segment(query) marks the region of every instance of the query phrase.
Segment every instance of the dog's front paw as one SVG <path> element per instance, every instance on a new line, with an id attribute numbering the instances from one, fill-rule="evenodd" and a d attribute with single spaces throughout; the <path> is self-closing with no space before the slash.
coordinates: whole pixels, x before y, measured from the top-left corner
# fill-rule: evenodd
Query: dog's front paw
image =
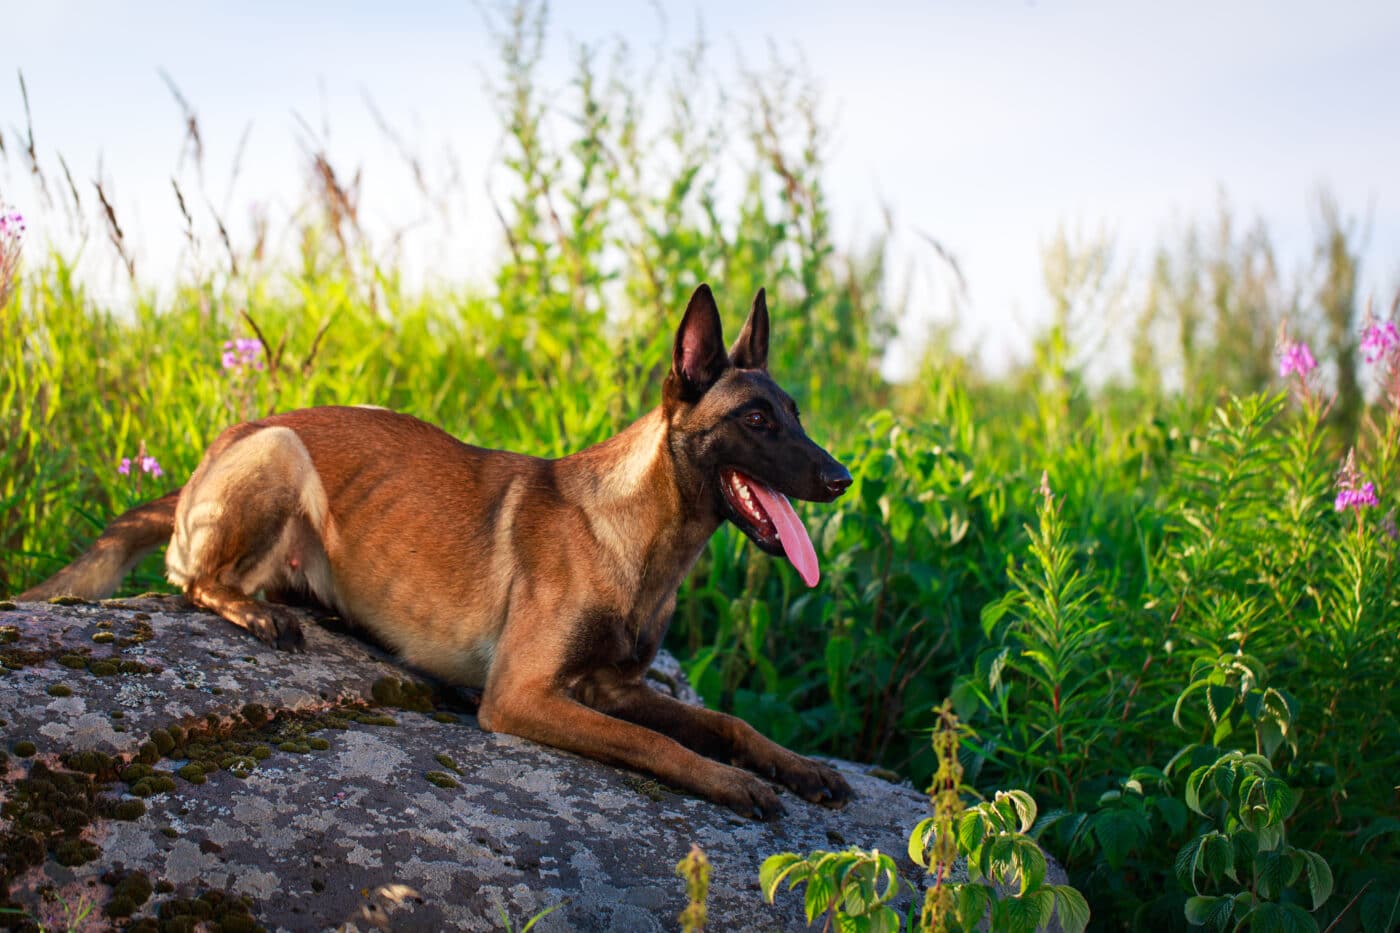
<path id="1" fill-rule="evenodd" d="M 306 644 L 299 613 L 295 610 L 280 605 L 262 605 L 250 620 L 248 630 L 258 639 L 275 648 L 288 651 L 303 651 Z"/>
<path id="2" fill-rule="evenodd" d="M 748 772 L 737 768 L 726 767 L 722 787 L 709 795 L 713 800 L 730 808 L 740 815 L 762 821 L 771 821 L 783 815 L 784 809 L 774 789 L 763 780 Z"/>
<path id="3" fill-rule="evenodd" d="M 811 802 L 833 807 L 840 807 L 852 797 L 853 793 L 848 783 L 836 770 L 825 764 L 794 754 L 778 768 L 777 778 L 796 794 Z"/>

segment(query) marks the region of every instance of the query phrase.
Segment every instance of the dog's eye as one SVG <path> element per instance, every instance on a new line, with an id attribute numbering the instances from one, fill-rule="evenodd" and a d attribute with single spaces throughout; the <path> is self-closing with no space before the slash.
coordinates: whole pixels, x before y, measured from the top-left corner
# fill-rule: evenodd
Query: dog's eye
<path id="1" fill-rule="evenodd" d="M 761 429 L 771 427 L 769 420 L 761 411 L 749 411 L 743 417 L 743 423 L 752 428 Z"/>

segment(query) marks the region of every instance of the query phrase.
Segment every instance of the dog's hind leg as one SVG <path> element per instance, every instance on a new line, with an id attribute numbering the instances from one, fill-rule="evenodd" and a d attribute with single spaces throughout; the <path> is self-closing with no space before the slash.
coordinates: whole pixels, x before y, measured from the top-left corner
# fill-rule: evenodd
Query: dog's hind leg
<path id="1" fill-rule="evenodd" d="M 168 577 L 194 604 L 211 610 L 269 644 L 282 649 L 299 649 L 305 644 L 297 612 L 256 598 L 261 590 L 308 589 L 324 603 L 331 599 L 331 584 L 322 536 L 327 529 L 327 496 L 305 446 L 293 431 L 284 427 L 267 427 L 225 435 L 214 444 L 186 487 L 175 517 L 174 533 L 167 554 Z"/>

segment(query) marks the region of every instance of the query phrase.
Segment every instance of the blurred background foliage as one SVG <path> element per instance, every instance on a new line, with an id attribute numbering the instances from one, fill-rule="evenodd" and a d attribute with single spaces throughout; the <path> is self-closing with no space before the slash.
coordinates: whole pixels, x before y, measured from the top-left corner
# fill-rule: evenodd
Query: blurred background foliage
<path id="1" fill-rule="evenodd" d="M 874 763 L 921 786 L 932 772 L 931 711 L 950 694 L 973 733 L 963 750 L 971 788 L 1027 787 L 1042 802 L 1041 841 L 1067 864 L 1103 927 L 1184 928 L 1187 897 L 1209 894 L 1172 859 L 1212 824 L 1183 805 L 1188 764 L 1205 750 L 1262 752 L 1299 796 L 1289 837 L 1332 863 L 1338 890 L 1317 917 L 1341 916 L 1339 929 L 1386 929 L 1396 916 L 1400 693 L 1393 684 L 1400 612 L 1394 519 L 1400 476 L 1395 356 L 1363 360 L 1364 298 L 1356 293 L 1359 222 L 1321 194 L 1313 264 L 1281 270 L 1267 228 L 1222 208 L 1157 249 L 1145 289 L 1130 289 L 1110 236 L 1061 232 L 1044 249 L 1045 290 L 1053 310 L 1026 361 L 994 374 L 953 347 L 957 319 L 918 335 L 900 334 L 910 303 L 890 267 L 889 228 L 857 244 L 837 243 L 823 185 L 831 128 L 810 73 L 778 58 L 727 79 L 699 40 L 664 73 L 641 73 L 624 49 L 578 46 L 569 92 L 546 101 L 536 76 L 546 27 L 543 7 L 523 4 L 491 17 L 499 58 L 491 79 L 504 139 L 492 186 L 505 249 L 492 283 L 406 285 L 391 244 L 373 242 L 358 218 L 358 175 L 313 146 L 307 152 L 308 197 L 291 228 L 200 251 L 173 291 L 138 280 L 119 221 L 101 193 L 103 236 L 131 273 L 131 308 L 112 308 L 84 289 L 73 254 L 24 252 L 14 296 L 0 311 L 0 593 L 22 590 L 71 559 L 113 515 L 188 476 L 208 442 L 228 423 L 271 411 L 325 403 L 373 403 L 412 413 L 479 445 L 557 456 L 602 440 L 657 402 L 679 313 L 698 282 L 713 284 L 734 330 L 756 289 L 765 285 L 774 317 L 772 371 L 805 411 L 810 432 L 849 465 L 855 484 L 835 506 L 802 507 L 825 571 L 815 591 L 728 526 L 715 536 L 683 590 L 668 641 L 706 699 L 796 749 Z M 1373 509 L 1336 511 L 1334 476 L 1349 449 L 1380 497 Z M 92 199 L 14 146 L 50 199 L 81 217 Z M 1322 366 L 1305 380 L 1278 376 L 1281 340 L 1305 340 Z M 220 365 L 224 341 L 259 337 L 261 367 Z M 918 340 L 912 373 L 889 379 L 886 354 L 896 340 Z M 115 467 L 143 447 L 163 465 L 164 479 Z M 163 586 L 158 555 L 128 581 L 135 592 Z M 1242 857 L 1237 876 L 1257 880 L 1256 856 Z"/>

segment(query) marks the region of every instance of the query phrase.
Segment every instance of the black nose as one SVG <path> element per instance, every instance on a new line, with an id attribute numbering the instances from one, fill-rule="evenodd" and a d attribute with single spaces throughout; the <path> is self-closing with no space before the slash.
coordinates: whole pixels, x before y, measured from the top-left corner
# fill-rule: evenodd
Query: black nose
<path id="1" fill-rule="evenodd" d="M 824 471 L 822 477 L 826 490 L 834 498 L 843 494 L 852 483 L 852 478 L 848 470 L 842 465 L 836 464 L 834 468 L 830 468 Z"/>

